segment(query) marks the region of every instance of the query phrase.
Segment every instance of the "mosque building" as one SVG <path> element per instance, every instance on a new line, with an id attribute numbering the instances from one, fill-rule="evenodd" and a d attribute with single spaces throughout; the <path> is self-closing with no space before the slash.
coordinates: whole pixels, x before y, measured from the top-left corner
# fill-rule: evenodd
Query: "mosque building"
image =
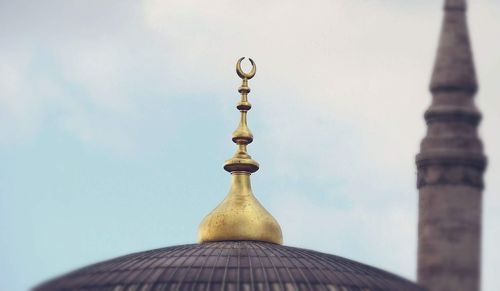
<path id="1" fill-rule="evenodd" d="M 273 216 L 261 205 L 252 192 L 250 176 L 259 169 L 259 164 L 248 154 L 247 147 L 253 140 L 253 135 L 247 125 L 247 115 L 252 106 L 248 98 L 250 92 L 249 81 L 256 73 L 256 66 L 251 58 L 252 69 L 246 73 L 241 68 L 242 58 L 237 61 L 236 71 L 242 82 L 238 90 L 242 98 L 236 107 L 240 112 L 240 123 L 231 137 L 237 148 L 234 156 L 224 163 L 224 169 L 231 174 L 230 190 L 225 199 L 201 222 L 198 232 L 199 243 L 175 246 L 135 253 L 85 267 L 41 284 L 33 289 L 37 291 L 68 290 L 145 290 L 239 290 L 286 291 L 297 290 L 351 291 L 415 291 L 419 290 L 440 291 L 478 291 L 480 278 L 481 207 L 483 182 L 482 177 L 487 163 L 477 131 L 481 116 L 472 99 L 478 89 L 466 21 L 466 0 L 445 0 L 443 25 L 430 88 L 433 97 L 431 106 L 424 114 L 428 129 L 416 159 L 418 173 L 417 184 L 419 191 L 418 260 L 418 279 L 416 283 L 379 269 L 337 256 L 283 245 L 281 228 Z"/>

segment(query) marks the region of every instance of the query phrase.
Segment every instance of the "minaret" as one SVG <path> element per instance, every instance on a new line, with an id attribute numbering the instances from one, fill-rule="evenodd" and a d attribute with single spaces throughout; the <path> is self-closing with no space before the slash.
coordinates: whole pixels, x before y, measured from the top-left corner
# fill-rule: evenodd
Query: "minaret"
<path id="1" fill-rule="evenodd" d="M 251 72 L 245 73 L 241 68 L 241 61 L 245 58 L 240 58 L 236 65 L 236 72 L 243 82 L 238 90 L 241 95 L 241 100 L 236 106 L 240 113 L 240 121 L 239 125 L 232 135 L 232 140 L 237 146 L 237 150 L 233 157 L 224 163 L 224 169 L 231 174 L 231 184 L 229 192 L 225 199 L 209 214 L 205 217 L 199 228 L 198 235 L 199 243 L 219 241 L 261 241 L 282 244 L 282 234 L 280 226 L 273 216 L 263 207 L 255 197 L 251 188 L 250 175 L 259 169 L 259 165 L 247 152 L 247 145 L 253 141 L 253 136 L 247 125 L 247 113 L 252 107 L 248 100 L 249 93 L 248 80 L 254 77 L 256 70 L 256 66 L 253 60 L 249 59 L 252 65 Z"/>
<path id="2" fill-rule="evenodd" d="M 430 88 L 433 97 L 431 105 L 424 115 L 427 125 L 427 134 L 421 143 L 420 152 L 416 158 L 418 173 L 417 186 L 419 190 L 418 264 L 418 283 L 425 287 L 430 291 L 476 291 L 480 289 L 480 260 L 483 175 L 486 165 L 482 144 L 476 131 L 482 116 L 474 104 L 474 96 L 478 88 L 466 20 L 466 0 L 445 0 L 444 17 Z"/>

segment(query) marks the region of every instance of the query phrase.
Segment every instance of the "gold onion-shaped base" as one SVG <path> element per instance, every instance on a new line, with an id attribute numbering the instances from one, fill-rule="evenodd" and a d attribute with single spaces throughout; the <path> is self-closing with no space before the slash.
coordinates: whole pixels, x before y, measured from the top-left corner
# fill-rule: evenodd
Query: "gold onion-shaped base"
<path id="1" fill-rule="evenodd" d="M 279 244 L 283 243 L 281 228 L 276 220 L 259 202 L 253 194 L 250 182 L 250 173 L 240 172 L 233 172 L 231 176 L 231 185 L 229 193 L 223 201 L 209 214 L 204 218 L 199 227 L 198 235 L 200 243 L 218 241 L 248 240 L 263 241 Z"/>

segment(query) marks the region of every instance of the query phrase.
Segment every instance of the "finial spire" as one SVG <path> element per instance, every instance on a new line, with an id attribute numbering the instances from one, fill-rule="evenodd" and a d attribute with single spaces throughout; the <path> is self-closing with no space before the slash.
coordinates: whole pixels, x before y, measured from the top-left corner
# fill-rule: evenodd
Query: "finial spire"
<path id="1" fill-rule="evenodd" d="M 241 61 L 245 58 L 243 57 L 238 60 L 236 67 L 236 71 L 238 75 L 242 80 L 242 83 L 238 90 L 241 95 L 241 99 L 236 108 L 241 112 L 240 122 L 238 128 L 233 132 L 232 137 L 233 142 L 237 144 L 238 149 L 233 157 L 225 162 L 224 169 L 230 173 L 238 171 L 253 173 L 259 169 L 259 164 L 254 160 L 251 157 L 247 152 L 247 145 L 253 141 L 253 135 L 247 125 L 247 112 L 251 109 L 251 105 L 248 101 L 248 94 L 250 93 L 250 89 L 248 86 L 248 80 L 254 77 L 256 70 L 256 66 L 252 59 L 249 59 L 252 65 L 252 70 L 248 73 L 243 73 L 241 66 Z"/>
<path id="2" fill-rule="evenodd" d="M 224 169 L 231 173 L 231 184 L 229 193 L 226 197 L 211 213 L 206 216 L 200 225 L 198 233 L 200 243 L 215 241 L 242 240 L 264 241 L 279 244 L 283 242 L 280 225 L 259 202 L 255 197 L 251 188 L 250 175 L 259 169 L 259 164 L 247 153 L 247 145 L 253 141 L 253 135 L 247 125 L 247 114 L 251 107 L 247 97 L 250 91 L 247 81 L 255 76 L 256 66 L 253 60 L 249 59 L 252 66 L 251 72 L 246 73 L 242 71 L 241 64 L 243 57 L 238 60 L 236 67 L 236 72 L 243 82 L 237 91 L 241 94 L 241 99 L 236 107 L 241 113 L 239 125 L 232 135 L 232 140 L 237 146 L 237 150 L 233 157 L 224 163 Z"/>

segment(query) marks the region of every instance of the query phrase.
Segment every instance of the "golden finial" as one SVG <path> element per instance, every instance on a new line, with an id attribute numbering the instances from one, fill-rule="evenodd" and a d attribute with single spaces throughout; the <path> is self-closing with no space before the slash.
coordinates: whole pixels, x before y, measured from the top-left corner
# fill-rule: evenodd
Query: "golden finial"
<path id="1" fill-rule="evenodd" d="M 248 101 L 248 94 L 250 90 L 247 82 L 256 74 L 256 66 L 252 59 L 249 59 L 252 66 L 250 73 L 244 73 L 241 67 L 242 56 L 236 64 L 236 72 L 243 82 L 238 90 L 241 95 L 241 100 L 236 106 L 241 114 L 239 126 L 232 134 L 232 140 L 237 146 L 237 150 L 233 157 L 224 163 L 224 169 L 231 173 L 231 186 L 227 196 L 211 213 L 206 216 L 200 225 L 198 233 L 200 243 L 215 241 L 242 240 L 264 241 L 278 244 L 282 244 L 282 235 L 280 226 L 274 218 L 259 202 L 255 197 L 251 188 L 250 175 L 259 169 L 259 165 L 247 152 L 247 145 L 253 141 L 253 136 L 247 125 L 247 112 L 251 109 L 251 105 Z"/>

